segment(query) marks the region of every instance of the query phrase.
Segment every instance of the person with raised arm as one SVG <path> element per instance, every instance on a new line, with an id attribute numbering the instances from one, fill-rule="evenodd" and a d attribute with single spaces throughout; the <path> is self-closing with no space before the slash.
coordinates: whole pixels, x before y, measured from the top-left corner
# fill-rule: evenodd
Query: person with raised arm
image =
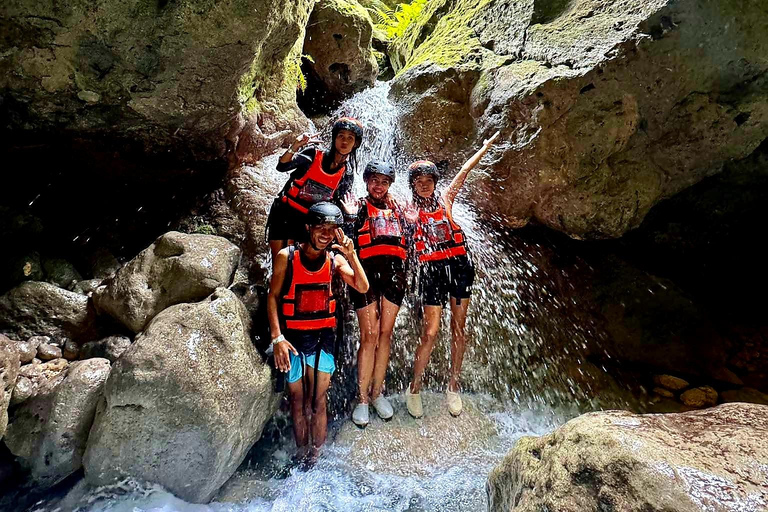
<path id="1" fill-rule="evenodd" d="M 291 245 L 279 251 L 275 259 L 267 302 L 267 312 L 272 337 L 275 365 L 281 372 L 286 372 L 295 441 L 298 447 L 316 451 L 325 441 L 327 432 L 327 393 L 331 376 L 336 367 L 334 346 L 337 325 L 335 296 L 332 287 L 333 276 L 338 273 L 344 282 L 361 293 L 367 293 L 369 286 L 367 278 L 355 251 L 354 244 L 342 231 L 343 215 L 339 207 L 327 202 L 320 202 L 309 207 L 306 219 L 307 240 L 296 245 Z"/>
<path id="2" fill-rule="evenodd" d="M 406 403 L 408 411 L 415 419 L 423 416 L 423 406 L 420 394 L 423 375 L 435 345 L 440 328 L 442 310 L 450 300 L 451 318 L 451 360 L 450 375 L 446 397 L 447 408 L 454 417 L 462 413 L 459 379 L 466 345 L 465 325 L 475 274 L 474 266 L 462 230 L 453 217 L 453 204 L 469 173 L 478 163 L 499 136 L 498 132 L 483 143 L 483 147 L 466 162 L 444 192 L 438 196 L 435 190 L 441 175 L 433 161 L 421 160 L 409 165 L 409 183 L 413 193 L 413 203 L 406 215 L 407 219 L 415 225 L 414 243 L 419 275 L 419 291 L 423 305 L 423 324 L 420 342 L 415 354 L 413 378 L 406 393 Z"/>
<path id="3" fill-rule="evenodd" d="M 335 122 L 332 129 L 331 146 L 327 151 L 313 146 L 321 142 L 317 135 L 301 134 L 281 157 L 277 165 L 277 170 L 281 172 L 291 172 L 290 177 L 272 205 L 267 222 L 267 232 L 273 264 L 277 253 L 283 248 L 305 238 L 306 215 L 311 205 L 324 201 L 333 202 L 340 206 L 342 199 L 352 187 L 356 162 L 355 155 L 362 142 L 363 136 L 363 126 L 358 120 L 348 117 L 342 117 Z"/>

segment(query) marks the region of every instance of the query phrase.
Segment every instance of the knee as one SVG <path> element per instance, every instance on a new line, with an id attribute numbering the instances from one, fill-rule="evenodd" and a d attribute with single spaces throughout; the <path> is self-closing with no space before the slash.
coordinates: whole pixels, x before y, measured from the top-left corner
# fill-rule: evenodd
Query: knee
<path id="1" fill-rule="evenodd" d="M 374 347 L 378 344 L 379 338 L 378 332 L 363 332 L 361 336 L 361 344 L 367 347 Z"/>
<path id="2" fill-rule="evenodd" d="M 380 332 L 379 337 L 379 342 L 382 342 L 387 343 L 391 341 L 393 335 L 393 331 L 391 330 L 385 330 Z"/>
<path id="3" fill-rule="evenodd" d="M 424 329 L 424 335 L 428 343 L 433 345 L 439 333 L 439 325 L 436 326 L 429 326 Z"/>
<path id="4" fill-rule="evenodd" d="M 316 413 L 323 414 L 325 413 L 327 405 L 327 396 L 324 394 L 316 397 L 314 404 L 314 409 Z"/>

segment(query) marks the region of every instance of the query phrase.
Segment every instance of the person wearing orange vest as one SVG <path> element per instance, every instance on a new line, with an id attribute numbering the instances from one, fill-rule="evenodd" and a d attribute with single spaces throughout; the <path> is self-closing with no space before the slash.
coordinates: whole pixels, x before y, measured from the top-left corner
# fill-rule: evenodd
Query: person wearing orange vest
<path id="1" fill-rule="evenodd" d="M 313 204 L 323 201 L 329 201 L 340 204 L 340 198 L 344 197 L 351 189 L 354 179 L 355 154 L 362 143 L 363 135 L 363 125 L 355 119 L 344 116 L 335 122 L 332 129 L 332 143 L 329 150 L 325 151 L 307 145 L 321 142 L 314 135 L 304 134 L 298 137 L 292 145 L 281 157 L 277 165 L 278 172 L 291 172 L 290 178 L 272 205 L 267 223 L 268 237 L 273 262 L 278 251 L 294 242 L 303 240 L 306 234 L 305 228 L 307 211 Z"/>
<path id="2" fill-rule="evenodd" d="M 299 448 L 304 448 L 316 450 L 325 442 L 327 430 L 326 397 L 331 375 L 335 369 L 333 344 L 335 340 L 336 320 L 336 300 L 332 288 L 332 279 L 335 273 L 346 283 L 361 293 L 367 292 L 369 283 L 354 248 L 354 242 L 342 232 L 343 216 L 338 207 L 328 202 L 320 202 L 310 207 L 306 216 L 307 241 L 283 249 L 276 255 L 267 302 L 267 310 L 271 333 L 275 364 L 278 370 L 288 373 L 287 377 L 295 441 Z M 332 254 L 330 248 L 340 253 Z"/>
<path id="3" fill-rule="evenodd" d="M 358 369 L 359 401 L 352 414 L 353 423 L 364 428 L 369 422 L 369 402 L 373 406 L 380 418 L 387 420 L 393 416 L 393 408 L 385 396 L 381 394 L 389 359 L 394 323 L 404 297 L 406 288 L 407 225 L 400 207 L 388 192 L 395 178 L 395 170 L 386 162 L 372 161 L 365 168 L 363 176 L 369 194 L 356 203 L 343 203 L 348 212 L 357 211 L 357 217 L 353 225 L 353 236 L 360 260 L 370 283 L 369 291 L 364 294 L 350 290 L 350 297 L 358 316 L 361 338 L 358 354 Z"/>
<path id="4" fill-rule="evenodd" d="M 451 317 L 451 367 L 446 399 L 448 410 L 455 417 L 462 412 L 462 402 L 459 393 L 459 379 L 466 344 L 465 331 L 466 318 L 475 274 L 463 231 L 454 221 L 452 208 L 454 201 L 468 174 L 477 164 L 498 136 L 498 132 L 484 142 L 483 147 L 464 164 L 445 192 L 438 196 L 435 190 L 440 175 L 434 163 L 425 160 L 414 162 L 409 168 L 409 183 L 413 193 L 413 204 L 406 216 L 409 221 L 415 224 L 414 248 L 418 262 L 420 293 L 423 304 L 423 325 L 420 344 L 415 353 L 413 378 L 406 393 L 406 402 L 408 413 L 417 418 L 424 416 L 420 393 L 423 375 L 434 347 L 439 331 L 442 311 L 450 297 Z"/>

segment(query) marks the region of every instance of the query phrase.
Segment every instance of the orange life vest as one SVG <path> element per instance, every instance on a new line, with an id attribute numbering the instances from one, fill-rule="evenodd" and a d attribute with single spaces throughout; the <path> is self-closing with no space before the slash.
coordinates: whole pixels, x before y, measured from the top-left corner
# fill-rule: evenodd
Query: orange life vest
<path id="1" fill-rule="evenodd" d="M 467 254 L 464 234 L 460 227 L 450 218 L 444 205 L 440 204 L 437 210 L 430 212 L 419 210 L 419 215 L 414 236 L 416 253 L 420 262 L 440 261 L 453 257 Z"/>
<path id="2" fill-rule="evenodd" d="M 346 171 L 345 165 L 334 174 L 328 174 L 323 169 L 322 164 L 324 153 L 318 149 L 312 163 L 304 176 L 294 181 L 282 197 L 282 201 L 303 213 L 307 213 L 311 206 L 322 201 L 330 201 Z"/>
<path id="3" fill-rule="evenodd" d="M 307 269 L 301 262 L 300 251 L 295 251 L 295 246 L 290 246 L 289 251 L 288 271 L 286 273 L 286 282 L 283 287 L 284 292 L 281 299 L 282 320 L 286 329 L 305 330 L 314 330 L 336 327 L 336 303 L 331 286 L 333 274 L 333 256 L 326 252 L 325 261 L 320 269 L 314 272 Z"/>
<path id="4" fill-rule="evenodd" d="M 376 256 L 392 256 L 405 260 L 407 256 L 406 247 L 406 240 L 401 219 L 397 211 L 392 209 L 379 209 L 366 200 L 365 205 L 367 209 L 367 218 L 358 232 L 357 241 L 359 252 L 359 256 L 362 260 Z"/>

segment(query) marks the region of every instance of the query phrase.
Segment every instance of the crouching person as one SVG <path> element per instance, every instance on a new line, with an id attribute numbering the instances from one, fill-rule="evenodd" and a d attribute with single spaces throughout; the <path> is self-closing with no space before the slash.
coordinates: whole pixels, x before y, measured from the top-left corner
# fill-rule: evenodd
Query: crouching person
<path id="1" fill-rule="evenodd" d="M 337 206 L 322 201 L 310 207 L 307 216 L 308 240 L 296 246 L 290 246 L 279 251 L 275 259 L 267 305 L 276 367 L 282 372 L 286 372 L 295 440 L 299 448 L 311 446 L 313 454 L 325 441 L 327 429 L 326 401 L 330 378 L 335 369 L 334 348 L 336 326 L 336 303 L 331 284 L 334 273 L 338 273 L 345 282 L 361 293 L 367 292 L 369 286 L 367 278 L 355 253 L 354 243 L 342 232 L 343 215 Z"/>

